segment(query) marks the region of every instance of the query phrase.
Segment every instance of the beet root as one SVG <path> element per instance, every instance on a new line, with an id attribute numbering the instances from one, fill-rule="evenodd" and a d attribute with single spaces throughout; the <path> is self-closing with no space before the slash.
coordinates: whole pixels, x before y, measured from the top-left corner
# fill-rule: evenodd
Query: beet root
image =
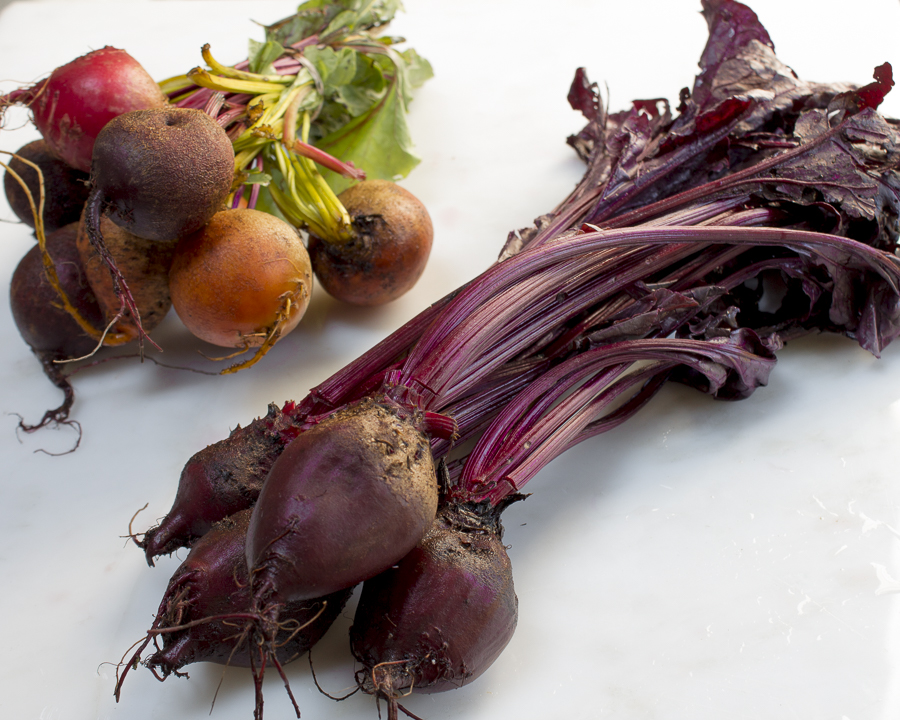
<path id="1" fill-rule="evenodd" d="M 410 692 L 440 692 L 472 682 L 490 666 L 510 640 L 516 627 L 518 603 L 514 590 L 510 561 L 501 540 L 500 509 L 494 508 L 485 515 L 459 507 L 442 509 L 425 538 L 396 565 L 364 583 L 350 634 L 352 653 L 363 666 L 356 676 L 361 689 L 389 702 L 389 718 L 395 718 L 398 698 Z"/>
<path id="2" fill-rule="evenodd" d="M 396 299 L 411 289 L 423 272 L 431 250 L 433 238 L 433 225 L 424 205 L 404 188 L 387 180 L 369 180 L 352 186 L 338 196 L 351 218 L 353 234 L 351 239 L 342 242 L 310 236 L 309 249 L 313 270 L 326 292 L 338 299 L 351 304 L 365 306 L 381 305 Z"/>
<path id="3" fill-rule="evenodd" d="M 290 415 L 294 403 L 288 403 L 283 411 L 271 403 L 266 415 L 232 431 L 228 437 L 209 446 L 194 455 L 183 469 L 172 508 L 158 526 L 147 531 L 137 544 L 144 549 L 148 563 L 152 567 L 154 558 L 188 546 L 209 531 L 215 523 L 233 514 L 252 507 L 272 466 L 287 444 L 302 431 Z"/>
<path id="4" fill-rule="evenodd" d="M 96 348 L 98 340 L 87 333 L 63 306 L 59 295 L 48 279 L 40 246 L 35 244 L 23 257 L 13 274 L 10 286 L 10 305 L 14 321 L 22 337 L 39 359 L 48 379 L 64 393 L 62 405 L 45 412 L 41 421 L 33 425 L 20 423 L 20 429 L 30 432 L 52 423 L 60 424 L 71 423 L 69 413 L 74 401 L 74 391 L 64 370 L 65 366 L 56 361 L 88 355 Z M 77 223 L 72 223 L 46 236 L 46 250 L 52 260 L 60 285 L 68 300 L 88 325 L 94 328 L 102 328 L 102 313 L 90 287 L 76 247 Z"/>
<path id="5" fill-rule="evenodd" d="M 278 217 L 253 209 L 242 208 L 220 211 L 201 229 L 181 239 L 177 246 L 169 278 L 172 300 L 179 318 L 196 337 L 221 347 L 240 348 L 267 346 L 296 327 L 308 306 L 312 289 L 312 272 L 307 251 L 296 229 Z"/>
<path id="6" fill-rule="evenodd" d="M 91 287 L 104 314 L 104 327 L 115 320 L 104 340 L 105 345 L 119 345 L 137 339 L 143 330 L 148 333 L 161 323 L 172 306 L 168 285 L 168 274 L 175 248 L 175 242 L 149 242 L 118 226 L 105 216 L 101 216 L 100 227 L 106 248 L 124 277 L 139 312 L 140 328 L 129 310 L 120 316 L 121 304 L 107 265 L 90 240 L 84 222 L 80 224 L 77 242 L 78 250 Z"/>
<path id="7" fill-rule="evenodd" d="M 117 699 L 129 667 L 136 665 L 145 649 L 153 642 L 156 651 L 142 662 L 162 680 L 172 674 L 180 675 L 185 666 L 198 662 L 210 662 L 237 667 L 264 668 L 266 661 L 281 666 L 305 654 L 325 633 L 341 612 L 352 591 L 342 591 L 323 598 L 288 604 L 281 609 L 278 626 L 271 629 L 270 637 L 260 640 L 256 625 L 247 619 L 252 604 L 244 548 L 250 510 L 246 510 L 216 523 L 194 546 L 172 577 L 159 607 L 153 626 L 119 678 L 116 687 Z"/>
<path id="8" fill-rule="evenodd" d="M 140 311 L 124 276 L 106 246 L 101 227 L 101 215 L 105 214 L 117 225 L 137 237 L 167 244 L 202 227 L 222 208 L 231 190 L 234 171 L 234 153 L 232 144 L 225 132 L 210 116 L 199 110 L 171 107 L 162 107 L 125 113 L 114 118 L 99 132 L 93 147 L 91 174 L 92 186 L 83 218 L 88 238 L 109 270 L 119 307 L 118 314 L 131 311 L 141 337 L 147 335 L 140 320 Z"/>
<path id="9" fill-rule="evenodd" d="M 163 107 L 126 113 L 111 120 L 98 135 L 93 150 L 91 173 L 94 190 L 99 196 L 92 201 L 103 204 L 112 221 L 140 238 L 165 242 L 182 237 L 201 228 L 222 208 L 231 188 L 234 170 L 233 146 L 222 128 L 203 111 L 172 107 Z"/>
<path id="10" fill-rule="evenodd" d="M 83 172 L 90 172 L 92 152 L 96 137 L 110 120 L 123 113 L 146 108 L 165 106 L 169 102 L 159 86 L 141 65 L 124 50 L 107 46 L 88 53 L 54 70 L 49 77 L 30 87 L 15 91 L 5 98 L 6 102 L 15 102 L 29 106 L 36 126 L 54 154 L 70 166 Z"/>
<path id="11" fill-rule="evenodd" d="M 374 576 L 401 558 L 418 543 L 433 521 L 437 508 L 438 487 L 428 437 L 421 429 L 420 415 L 382 397 L 365 399 L 340 410 L 298 436 L 276 460 L 255 505 L 247 540 L 247 557 L 254 593 L 262 613 L 268 606 L 320 596 L 348 587 Z"/>
<path id="12" fill-rule="evenodd" d="M 40 196 L 40 185 L 37 172 L 22 160 L 30 161 L 40 168 L 44 186 L 44 205 L 42 218 L 45 232 L 49 233 L 73 222 L 78 222 L 89 192 L 89 175 L 72 168 L 52 154 L 45 140 L 36 140 L 20 148 L 9 162 L 9 168 L 4 176 L 4 190 L 11 208 L 17 217 L 31 228 L 35 228 L 35 220 L 26 191 L 12 175 L 10 170 L 14 171 L 25 183 L 36 205 Z"/>
<path id="13" fill-rule="evenodd" d="M 61 305 L 57 291 L 50 285 L 45 272 L 40 248 L 36 245 L 27 252 L 13 273 L 10 290 L 11 308 L 15 322 L 23 338 L 36 353 L 49 355 L 53 359 L 77 357 L 88 353 L 97 345 L 97 340 L 88 335 Z M 72 223 L 46 236 L 47 251 L 52 259 L 62 288 L 71 302 L 93 326 L 102 328 L 102 314 L 90 286 L 76 247 L 78 223 Z"/>

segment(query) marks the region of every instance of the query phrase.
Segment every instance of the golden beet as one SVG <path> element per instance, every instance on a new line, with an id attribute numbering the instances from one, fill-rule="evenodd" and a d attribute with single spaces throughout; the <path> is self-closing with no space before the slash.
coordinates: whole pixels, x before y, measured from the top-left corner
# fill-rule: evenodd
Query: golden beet
<path id="1" fill-rule="evenodd" d="M 169 277 L 169 287 L 174 308 L 185 326 L 201 340 L 224 347 L 260 347 L 274 333 L 284 335 L 295 327 L 308 306 L 312 285 L 312 273 L 308 254 L 295 228 L 267 213 L 250 209 L 231 209 L 217 213 L 207 225 L 178 242 Z"/>

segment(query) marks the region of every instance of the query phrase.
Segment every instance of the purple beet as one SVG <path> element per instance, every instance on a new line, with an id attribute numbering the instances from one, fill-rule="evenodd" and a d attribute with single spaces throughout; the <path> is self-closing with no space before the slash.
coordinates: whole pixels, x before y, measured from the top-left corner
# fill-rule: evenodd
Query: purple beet
<path id="1" fill-rule="evenodd" d="M 14 320 L 21 335 L 41 362 L 46 375 L 64 394 L 63 402 L 59 407 L 46 411 L 40 422 L 35 424 L 20 423 L 20 429 L 30 432 L 52 423 L 59 424 L 69 423 L 69 413 L 74 402 L 74 392 L 66 372 L 67 365 L 57 362 L 63 359 L 79 357 L 90 353 L 99 342 L 86 333 L 61 304 L 60 297 L 48 280 L 39 246 L 35 245 L 23 257 L 13 274 L 10 287 L 10 305 Z M 77 234 L 77 222 L 50 233 L 46 238 L 46 249 L 53 262 L 60 284 L 68 299 L 90 326 L 101 328 L 104 318 L 87 280 L 75 242 Z"/>
<path id="2" fill-rule="evenodd" d="M 36 206 L 40 196 L 40 186 L 37 172 L 21 159 L 32 162 L 40 168 L 44 186 L 44 205 L 42 218 L 45 232 L 50 233 L 70 223 L 78 222 L 89 192 L 89 175 L 71 167 L 54 155 L 45 140 L 35 140 L 20 148 L 9 162 L 9 167 L 4 176 L 4 190 L 11 208 L 18 218 L 31 228 L 35 228 L 35 221 L 27 193 L 9 171 L 14 171 L 25 183 Z"/>
<path id="3" fill-rule="evenodd" d="M 10 304 L 15 323 L 26 343 L 38 354 L 48 354 L 55 359 L 80 356 L 89 353 L 99 342 L 88 335 L 61 305 L 57 292 L 50 284 L 46 276 L 40 249 L 36 244 L 23 257 L 12 276 L 10 290 Z M 76 245 L 77 223 L 73 223 L 48 235 L 46 239 L 47 252 L 53 260 L 60 283 L 68 298 L 84 317 L 96 327 L 102 327 L 102 314 L 86 278 Z"/>
<path id="4" fill-rule="evenodd" d="M 479 511 L 457 506 L 443 509 L 424 539 L 396 565 L 364 583 L 351 631 L 351 648 L 354 656 L 364 667 L 357 674 L 358 685 L 365 691 L 387 701 L 391 720 L 397 717 L 398 699 L 409 692 L 438 692 L 462 686 L 474 680 L 491 665 L 512 637 L 516 625 L 518 602 L 514 591 L 510 560 L 502 543 L 501 508 L 490 509 L 485 517 Z"/>
<path id="5" fill-rule="evenodd" d="M 364 399 L 341 410 L 299 435 L 276 460 L 254 507 L 246 547 L 252 585 L 262 613 L 268 608 L 296 600 L 319 597 L 357 584 L 396 563 L 419 542 L 432 523 L 437 509 L 438 490 L 433 459 L 421 414 L 381 397 Z"/>
<path id="6" fill-rule="evenodd" d="M 261 638 L 250 614 L 252 604 L 244 548 L 250 513 L 249 509 L 218 522 L 197 542 L 171 579 L 147 638 L 132 657 L 117 682 L 116 691 L 117 699 L 129 668 L 137 665 L 143 652 L 153 641 L 157 650 L 142 662 L 162 680 L 172 674 L 180 675 L 185 666 L 198 662 L 211 662 L 225 665 L 254 668 L 260 683 L 263 669 L 268 662 L 281 666 L 305 654 L 324 634 L 342 610 L 352 591 L 346 590 L 322 598 L 287 604 L 281 610 L 278 626 L 272 628 L 271 637 Z"/>
<path id="7" fill-rule="evenodd" d="M 252 507 L 259 495 L 262 485 L 272 466 L 287 444 L 302 431 L 292 418 L 293 403 L 287 403 L 283 411 L 271 403 L 266 415 L 253 421 L 248 426 L 236 428 L 228 437 L 209 446 L 194 455 L 183 469 L 172 508 L 158 526 L 147 531 L 137 543 L 145 552 L 148 564 L 152 566 L 156 557 L 173 552 L 182 547 L 187 547 L 210 530 L 213 524 L 233 514 Z"/>
<path id="8" fill-rule="evenodd" d="M 89 207 L 99 210 L 102 206 L 111 220 L 138 237 L 153 241 L 168 241 L 185 236 L 203 227 L 223 205 L 231 189 L 234 170 L 233 147 L 224 130 L 208 115 L 201 111 L 168 106 L 124 113 L 111 120 L 98 135 L 94 144 L 91 167 L 92 192 Z"/>

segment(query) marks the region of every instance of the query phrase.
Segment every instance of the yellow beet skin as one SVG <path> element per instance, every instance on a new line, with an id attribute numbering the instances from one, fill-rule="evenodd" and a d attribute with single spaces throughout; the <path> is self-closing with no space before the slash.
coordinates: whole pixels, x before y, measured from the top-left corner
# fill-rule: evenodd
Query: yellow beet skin
<path id="1" fill-rule="evenodd" d="M 234 348 L 259 347 L 275 332 L 279 336 L 288 333 L 298 324 L 308 305 L 312 286 L 312 273 L 308 254 L 296 230 L 285 222 L 264 212 L 248 209 L 231 209 L 217 213 L 207 225 L 179 242 L 169 275 L 169 285 L 173 306 L 185 326 L 198 338 L 215 345 Z"/>

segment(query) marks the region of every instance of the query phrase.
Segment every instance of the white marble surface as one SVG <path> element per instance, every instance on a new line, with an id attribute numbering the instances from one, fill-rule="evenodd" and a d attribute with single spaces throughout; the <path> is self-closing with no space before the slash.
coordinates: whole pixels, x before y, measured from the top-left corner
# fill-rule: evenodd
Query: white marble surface
<path id="1" fill-rule="evenodd" d="M 558 459 L 532 483 L 533 498 L 509 510 L 505 521 L 522 613 L 515 639 L 487 674 L 461 691 L 409 698 L 408 709 L 427 720 L 567 717 L 627 720 L 894 720 L 900 711 L 900 442 L 900 348 L 892 347 L 877 361 L 844 339 L 820 338 L 794 343 L 782 352 L 769 386 L 741 404 L 715 403 L 684 388 L 671 388 L 629 424 Z M 577 65 L 609 87 L 614 109 L 637 97 L 670 97 L 691 82 L 706 35 L 697 0 L 515 2 L 508 0 L 409 0 L 394 29 L 434 63 L 436 74 L 412 106 L 412 131 L 424 161 L 404 183 L 428 204 L 436 225 L 436 249 L 424 280 L 410 295 L 385 309 L 355 313 L 318 294 L 303 325 L 256 368 L 233 377 L 206 377 L 133 362 L 111 363 L 77 375 L 75 416 L 85 429 L 80 449 L 58 458 L 35 451 L 67 449 L 74 435 L 65 431 L 16 436 L 17 412 L 32 421 L 59 399 L 16 332 L 6 306 L 0 314 L 0 450 L 3 460 L 0 500 L 0 715 L 21 720 L 251 718 L 254 690 L 246 672 L 205 665 L 160 684 L 144 669 L 132 673 L 118 705 L 113 701 L 113 666 L 148 626 L 177 557 L 147 569 L 140 552 L 123 539 L 133 512 L 148 502 L 139 530 L 168 510 L 181 466 L 193 452 L 264 411 L 268 402 L 297 398 L 424 306 L 490 264 L 507 233 L 554 206 L 578 179 L 581 167 L 563 141 L 582 124 L 564 98 Z M 270 22 L 294 11 L 288 0 L 117 2 L 14 2 L 0 13 L 0 79 L 5 90 L 105 43 L 125 47 L 159 79 L 192 68 L 205 41 L 226 62 L 243 58 L 247 36 L 260 37 L 250 19 Z M 774 39 L 781 58 L 808 79 L 868 81 L 873 67 L 889 59 L 900 70 L 900 5 L 894 0 L 816 3 L 812 18 L 805 1 L 757 0 L 754 5 Z M 304 718 L 376 718 L 373 699 L 359 694 L 340 704 L 318 694 L 304 660 L 288 668 Z M 346 646 L 347 615 L 312 654 L 321 684 L 335 695 L 352 684 L 352 662 Z M 23 225 L 0 224 L 0 266 L 6 279 L 33 240 Z M 172 315 L 158 335 L 169 363 L 197 362 L 196 347 Z M 0 149 L 14 150 L 36 135 L 20 115 L 0 132 Z M 275 675 L 266 680 L 266 717 L 292 717 Z M 900 90 L 884 109 L 900 116 Z"/>

